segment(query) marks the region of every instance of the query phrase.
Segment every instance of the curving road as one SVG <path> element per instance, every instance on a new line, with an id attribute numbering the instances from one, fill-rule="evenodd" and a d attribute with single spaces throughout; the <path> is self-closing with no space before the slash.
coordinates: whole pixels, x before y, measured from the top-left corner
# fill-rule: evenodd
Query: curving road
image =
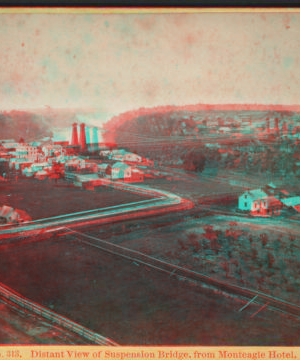
<path id="1" fill-rule="evenodd" d="M 0 239 L 6 239 L 18 236 L 28 236 L 41 234 L 47 232 L 59 231 L 62 226 L 69 225 L 75 226 L 92 225 L 99 223 L 118 221 L 159 214 L 172 211 L 177 211 L 186 209 L 190 209 L 194 206 L 192 202 L 172 193 L 163 190 L 153 189 L 142 185 L 126 184 L 105 179 L 96 180 L 96 185 L 106 186 L 122 190 L 153 197 L 152 199 L 148 199 L 141 201 L 109 207 L 80 212 L 48 218 L 27 222 L 17 226 L 7 225 L 0 226 Z M 82 183 L 87 182 L 94 181 L 94 179 L 90 179 L 86 176 L 82 177 L 78 176 Z"/>

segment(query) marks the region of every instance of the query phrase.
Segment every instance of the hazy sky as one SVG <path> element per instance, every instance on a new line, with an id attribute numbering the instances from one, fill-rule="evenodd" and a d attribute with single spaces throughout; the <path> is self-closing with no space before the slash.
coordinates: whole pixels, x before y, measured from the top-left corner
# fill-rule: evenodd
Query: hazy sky
<path id="1" fill-rule="evenodd" d="M 199 14 L 42 14 L 0 14 L 0 110 L 16 108 L 38 108 L 46 106 L 69 108 L 97 108 L 104 117 L 140 107 L 150 107 L 160 105 L 177 105 L 203 103 L 221 104 L 226 103 L 299 104 L 300 91 L 300 13 L 203 13 Z"/>

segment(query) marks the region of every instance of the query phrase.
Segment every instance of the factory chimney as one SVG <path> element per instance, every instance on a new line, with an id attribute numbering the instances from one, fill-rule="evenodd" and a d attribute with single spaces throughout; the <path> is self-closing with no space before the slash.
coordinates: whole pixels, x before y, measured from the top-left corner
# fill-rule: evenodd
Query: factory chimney
<path id="1" fill-rule="evenodd" d="M 88 126 L 85 127 L 86 140 L 87 148 L 90 149 L 90 142 L 91 144 L 90 137 L 90 130 Z"/>
<path id="2" fill-rule="evenodd" d="M 277 135 L 280 135 L 279 124 L 279 119 L 277 118 L 275 118 L 275 127 Z"/>
<path id="3" fill-rule="evenodd" d="M 96 127 L 94 127 L 92 132 L 92 136 L 93 150 L 96 151 L 97 151 L 99 147 L 98 140 L 98 128 Z"/>
<path id="4" fill-rule="evenodd" d="M 78 142 L 77 124 L 78 123 L 73 123 L 72 127 L 73 125 L 72 134 L 71 145 L 79 145 Z"/>
<path id="5" fill-rule="evenodd" d="M 87 150 L 86 134 L 85 131 L 85 125 L 86 124 L 82 123 L 80 125 L 80 140 L 81 150 L 83 151 Z"/>
<path id="6" fill-rule="evenodd" d="M 267 130 L 268 134 L 270 131 L 270 119 L 268 118 L 266 118 L 266 122 Z"/>

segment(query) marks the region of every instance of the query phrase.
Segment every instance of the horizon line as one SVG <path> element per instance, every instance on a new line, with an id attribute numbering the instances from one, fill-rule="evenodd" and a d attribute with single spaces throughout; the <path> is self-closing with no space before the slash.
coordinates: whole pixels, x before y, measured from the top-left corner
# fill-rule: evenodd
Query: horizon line
<path id="1" fill-rule="evenodd" d="M 254 107 L 270 107 L 270 111 L 273 108 L 297 108 L 298 106 L 300 112 L 300 104 L 274 104 L 252 103 L 197 103 L 195 104 L 178 105 L 172 104 L 164 105 L 142 106 L 128 110 L 122 111 L 117 114 L 120 114 L 145 109 L 168 108 L 177 108 L 200 107 L 227 107 L 232 106 L 234 111 L 234 107 Z M 93 107 L 59 107 L 61 106 L 54 107 L 45 105 L 40 107 L 19 107 L 0 109 L 0 112 L 25 111 L 42 111 L 52 110 L 82 111 L 100 111 L 101 113 L 101 108 Z M 107 110 L 102 112 L 107 113 Z"/>

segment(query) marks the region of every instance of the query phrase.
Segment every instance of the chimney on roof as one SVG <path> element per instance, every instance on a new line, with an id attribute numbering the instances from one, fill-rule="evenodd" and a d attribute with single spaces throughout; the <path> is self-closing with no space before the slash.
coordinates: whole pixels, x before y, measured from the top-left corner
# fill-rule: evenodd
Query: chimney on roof
<path id="1" fill-rule="evenodd" d="M 80 125 L 80 142 L 81 150 L 83 151 L 87 150 L 86 134 L 85 131 L 85 125 L 86 124 L 82 123 Z"/>
<path id="2" fill-rule="evenodd" d="M 78 123 L 73 123 L 72 128 L 73 126 L 72 130 L 72 134 L 71 145 L 79 145 L 78 142 L 77 124 Z"/>

